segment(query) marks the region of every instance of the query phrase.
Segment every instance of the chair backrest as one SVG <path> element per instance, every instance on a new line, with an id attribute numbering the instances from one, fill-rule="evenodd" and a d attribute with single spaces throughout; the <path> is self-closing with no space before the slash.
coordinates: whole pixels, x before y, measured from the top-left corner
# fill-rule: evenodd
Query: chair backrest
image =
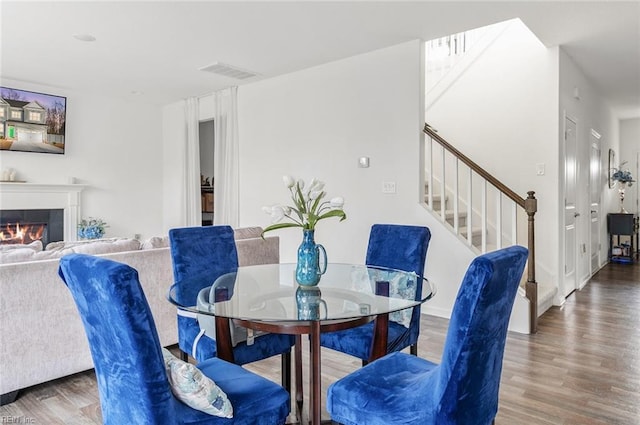
<path id="1" fill-rule="evenodd" d="M 422 289 L 422 279 L 425 267 L 427 250 L 429 245 L 431 234 L 429 228 L 422 226 L 418 226 L 391 224 L 374 224 L 371 229 L 366 257 L 366 265 L 385 267 L 416 273 L 420 278 L 417 282 L 416 299 L 420 296 Z M 420 306 L 413 309 L 407 340 L 407 345 L 416 343 L 419 335 L 420 317 Z"/>
<path id="2" fill-rule="evenodd" d="M 211 285 L 221 275 L 235 271 L 238 266 L 238 259 L 233 229 L 228 225 L 170 229 L 169 234 L 170 247 L 172 259 L 174 279 L 178 285 L 175 292 L 175 297 L 178 302 L 184 305 L 196 305 L 198 292 L 203 288 Z M 185 285 L 179 285 L 182 281 Z"/>
<path id="3" fill-rule="evenodd" d="M 427 251 L 431 235 L 429 228 L 422 226 L 417 226 L 390 224 L 375 224 L 371 227 L 366 258 L 366 264 L 376 266 L 392 268 L 405 271 L 412 271 L 422 277 L 424 272 Z"/>
<path id="4" fill-rule="evenodd" d="M 512 246 L 507 248 L 485 254 L 474 259 L 464 277 L 455 302 L 444 347 L 442 361 L 439 367 L 439 388 L 442 392 L 440 406 L 439 423 L 448 424 L 471 424 L 490 423 L 497 413 L 499 386 L 508 325 L 516 294 L 526 261 L 528 252 L 526 248 L 519 246 Z"/>
<path id="5" fill-rule="evenodd" d="M 103 423 L 107 425 L 119 425 L 127 423 L 158 425 L 176 423 L 174 399 L 168 381 L 158 336 L 152 314 L 140 284 L 137 271 L 130 266 L 107 259 L 81 254 L 71 254 L 60 259 L 59 274 L 73 296 L 85 328 L 95 368 L 101 403 Z"/>

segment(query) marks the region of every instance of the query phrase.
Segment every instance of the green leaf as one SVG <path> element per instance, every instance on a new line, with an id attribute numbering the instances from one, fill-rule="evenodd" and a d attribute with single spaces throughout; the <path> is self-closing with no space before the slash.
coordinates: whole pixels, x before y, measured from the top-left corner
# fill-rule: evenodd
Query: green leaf
<path id="1" fill-rule="evenodd" d="M 342 221 L 346 219 L 347 218 L 346 213 L 342 210 L 332 210 L 318 217 L 317 221 L 327 218 L 334 217 L 340 217 L 340 221 Z"/>
<path id="2" fill-rule="evenodd" d="M 276 223 L 278 224 L 274 224 L 267 227 L 262 231 L 262 235 L 267 232 L 270 231 L 284 228 L 295 227 L 304 227 L 299 224 L 295 223 Z"/>
<path id="3" fill-rule="evenodd" d="M 304 196 L 300 188 L 299 184 L 296 184 L 296 188 L 298 199 L 297 203 L 295 199 L 294 198 L 294 202 L 296 202 L 298 207 L 302 213 L 307 213 Z"/>
<path id="4" fill-rule="evenodd" d="M 323 190 L 318 197 L 315 200 L 311 209 L 311 211 L 315 214 L 317 214 L 318 210 L 318 206 L 325 195 L 325 193 Z"/>

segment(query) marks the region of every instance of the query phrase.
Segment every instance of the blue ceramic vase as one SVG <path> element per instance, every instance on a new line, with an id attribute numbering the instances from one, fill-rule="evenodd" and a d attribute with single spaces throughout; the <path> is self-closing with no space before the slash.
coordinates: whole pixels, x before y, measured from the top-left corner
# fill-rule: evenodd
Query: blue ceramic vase
<path id="1" fill-rule="evenodd" d="M 326 272 L 327 264 L 327 257 L 326 252 L 323 246 L 314 242 L 314 230 L 303 230 L 303 240 L 298 249 L 296 272 L 295 276 L 298 284 L 305 286 L 314 286 L 319 283 L 321 275 Z M 320 267 L 321 259 L 320 258 L 322 252 L 323 268 Z"/>

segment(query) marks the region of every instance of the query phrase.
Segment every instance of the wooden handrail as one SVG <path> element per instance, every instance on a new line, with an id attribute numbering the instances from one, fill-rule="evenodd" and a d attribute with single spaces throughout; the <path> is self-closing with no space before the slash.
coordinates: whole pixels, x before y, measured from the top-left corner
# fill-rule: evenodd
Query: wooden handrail
<path id="1" fill-rule="evenodd" d="M 525 208 L 525 199 L 520 196 L 481 167 L 458 150 L 437 134 L 432 127 L 425 123 L 424 132 L 434 139 L 470 168 L 498 189 L 512 200 L 523 208 Z"/>
<path id="2" fill-rule="evenodd" d="M 515 203 L 524 209 L 528 217 L 528 256 L 527 279 L 525 286 L 526 295 L 530 303 L 530 333 L 536 333 L 538 317 L 537 312 L 537 300 L 538 296 L 537 285 L 535 278 L 535 214 L 537 211 L 537 200 L 534 195 L 535 191 L 527 191 L 528 197 L 525 199 L 512 190 L 445 140 L 440 136 L 436 132 L 432 127 L 425 123 L 423 132 L 439 143 L 445 149 L 452 153 L 455 157 L 513 201 Z"/>

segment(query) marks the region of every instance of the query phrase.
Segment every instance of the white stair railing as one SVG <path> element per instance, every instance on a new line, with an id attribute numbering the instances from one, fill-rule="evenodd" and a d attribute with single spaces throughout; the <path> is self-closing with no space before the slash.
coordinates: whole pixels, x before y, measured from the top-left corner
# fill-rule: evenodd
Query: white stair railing
<path id="1" fill-rule="evenodd" d="M 537 329 L 537 284 L 535 280 L 535 256 L 534 217 L 537 210 L 537 201 L 532 190 L 528 192 L 528 197 L 524 199 L 463 154 L 437 134 L 433 128 L 425 123 L 425 183 L 424 204 L 441 222 L 477 253 L 483 253 L 509 245 L 520 244 L 528 247 L 529 253 L 525 291 L 531 307 L 530 315 L 531 333 L 535 333 Z"/>

